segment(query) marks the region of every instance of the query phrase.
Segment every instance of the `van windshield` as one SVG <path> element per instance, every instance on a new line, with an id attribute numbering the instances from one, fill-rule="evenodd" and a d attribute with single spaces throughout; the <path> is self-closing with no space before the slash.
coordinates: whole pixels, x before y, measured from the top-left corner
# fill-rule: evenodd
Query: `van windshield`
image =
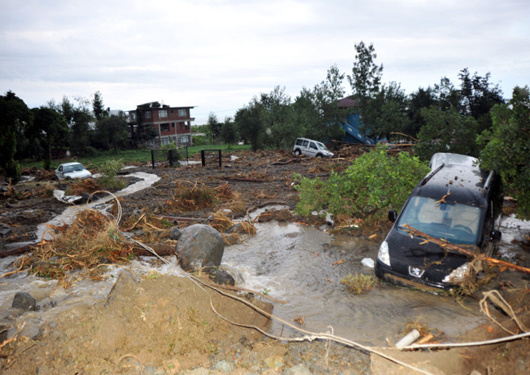
<path id="1" fill-rule="evenodd" d="M 322 143 L 320 142 L 316 142 L 317 145 L 320 150 L 324 150 L 326 151 L 328 150 L 326 146 Z"/>
<path id="2" fill-rule="evenodd" d="M 415 196 L 410 199 L 403 212 L 397 224 L 398 229 L 403 231 L 405 223 L 422 232 L 434 237 L 444 239 L 451 243 L 458 244 L 476 244 L 477 242 L 481 212 L 480 208 L 454 202 L 446 203 L 441 203 L 431 198 L 419 196 Z"/>

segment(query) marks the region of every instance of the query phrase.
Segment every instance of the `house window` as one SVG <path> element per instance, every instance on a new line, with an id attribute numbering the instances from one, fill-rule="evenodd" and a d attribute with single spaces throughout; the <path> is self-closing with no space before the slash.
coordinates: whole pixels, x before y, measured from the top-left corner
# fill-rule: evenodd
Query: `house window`
<path id="1" fill-rule="evenodd" d="M 189 136 L 187 135 L 183 135 L 185 136 L 181 136 L 180 139 L 180 143 L 189 143 Z"/>
<path id="2" fill-rule="evenodd" d="M 151 111 L 146 111 L 144 114 L 144 118 L 147 119 L 151 119 L 152 117 Z"/>
<path id="3" fill-rule="evenodd" d="M 136 120 L 136 113 L 134 112 L 130 112 L 130 116 L 131 120 L 134 120 L 132 121 Z"/>
<path id="4" fill-rule="evenodd" d="M 169 131 L 169 123 L 164 123 L 160 124 L 160 131 L 165 132 Z"/>
<path id="5" fill-rule="evenodd" d="M 181 117 L 186 117 L 187 115 L 187 110 L 185 109 L 178 109 L 178 116 Z"/>
<path id="6" fill-rule="evenodd" d="M 159 118 L 166 118 L 168 117 L 168 113 L 167 110 L 159 110 Z"/>

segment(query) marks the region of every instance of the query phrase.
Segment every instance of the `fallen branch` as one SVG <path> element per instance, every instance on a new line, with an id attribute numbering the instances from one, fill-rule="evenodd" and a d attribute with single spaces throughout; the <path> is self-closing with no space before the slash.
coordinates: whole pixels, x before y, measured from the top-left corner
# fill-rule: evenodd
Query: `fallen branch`
<path id="1" fill-rule="evenodd" d="M 465 247 L 450 243 L 442 239 L 436 238 L 411 227 L 408 223 L 403 226 L 411 235 L 425 239 L 424 243 L 432 242 L 436 244 L 446 251 L 450 251 L 462 254 L 474 260 L 483 260 L 490 264 L 502 268 L 506 268 L 521 272 L 530 274 L 530 269 L 525 267 L 519 266 L 512 263 L 497 259 L 488 257 L 483 254 L 478 254 L 470 249 L 469 251 L 470 246 Z"/>

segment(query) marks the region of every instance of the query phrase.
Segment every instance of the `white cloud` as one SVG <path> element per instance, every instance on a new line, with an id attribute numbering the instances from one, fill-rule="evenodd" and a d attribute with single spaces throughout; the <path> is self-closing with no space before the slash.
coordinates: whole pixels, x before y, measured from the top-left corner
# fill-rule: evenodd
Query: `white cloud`
<path id="1" fill-rule="evenodd" d="M 500 84 L 508 98 L 514 85 L 530 85 L 530 4 L 525 0 L 490 1 L 377 0 L 373 1 L 329 0 L 251 1 L 247 0 L 171 1 L 54 0 L 45 2 L 34 0 L 19 2 L 0 0 L 0 90 L 14 92 L 32 107 L 46 104 L 49 99 L 61 100 L 63 96 L 91 97 L 96 90 L 102 93 L 105 105 L 118 109 L 130 109 L 141 103 L 156 100 L 172 105 L 196 105 L 194 113 L 198 123 L 204 122 L 210 112 L 218 113 L 218 119 L 232 114 L 262 92 L 268 92 L 278 85 L 294 98 L 303 87 L 311 88 L 325 79 L 327 69 L 336 63 L 342 73 L 351 74 L 355 54 L 354 45 L 361 41 L 374 44 L 378 57 L 377 62 L 384 65 L 383 82 L 398 81 L 408 94 L 420 87 L 433 86 L 445 75 L 456 83 L 459 70 L 466 68 L 481 75 L 491 72 L 491 82 Z M 345 80 L 346 91 L 351 90 Z"/>

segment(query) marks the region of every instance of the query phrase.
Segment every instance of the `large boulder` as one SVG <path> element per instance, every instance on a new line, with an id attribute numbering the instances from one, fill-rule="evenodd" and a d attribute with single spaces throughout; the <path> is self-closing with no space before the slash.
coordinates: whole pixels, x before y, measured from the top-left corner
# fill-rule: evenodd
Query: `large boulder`
<path id="1" fill-rule="evenodd" d="M 216 267 L 220 265 L 224 251 L 225 243 L 220 233 L 210 226 L 202 224 L 196 224 L 184 228 L 176 246 L 176 251 L 180 258 L 180 263 L 183 269 L 187 271 L 197 271 L 206 268 Z"/>

